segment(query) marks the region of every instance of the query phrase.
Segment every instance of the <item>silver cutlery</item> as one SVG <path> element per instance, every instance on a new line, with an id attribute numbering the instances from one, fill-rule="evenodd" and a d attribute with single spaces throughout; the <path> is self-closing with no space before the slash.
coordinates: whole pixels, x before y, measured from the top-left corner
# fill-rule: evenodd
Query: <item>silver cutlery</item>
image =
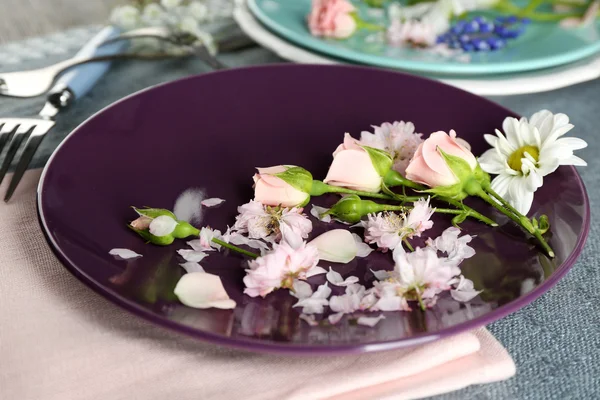
<path id="1" fill-rule="evenodd" d="M 104 74 L 111 64 L 105 62 L 86 65 L 70 71 L 59 78 L 48 94 L 47 101 L 37 118 L 0 118 L 0 153 L 8 143 L 8 148 L 0 169 L 0 183 L 3 180 L 22 142 L 26 141 L 22 154 L 16 165 L 15 171 L 4 198 L 5 202 L 10 199 L 27 168 L 42 140 L 55 124 L 54 119 L 58 113 L 74 101 L 85 95 Z M 82 58 L 98 54 L 108 55 L 112 53 L 116 53 L 122 49 L 124 43 L 115 43 L 98 49 L 98 45 L 110 38 L 118 35 L 118 30 L 108 26 L 100 32 L 77 53 L 76 57 Z"/>

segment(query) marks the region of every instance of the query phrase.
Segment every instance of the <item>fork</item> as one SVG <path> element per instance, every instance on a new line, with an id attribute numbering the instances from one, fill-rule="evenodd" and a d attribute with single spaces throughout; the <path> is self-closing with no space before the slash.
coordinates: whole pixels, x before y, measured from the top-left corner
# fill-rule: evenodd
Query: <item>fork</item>
<path id="1" fill-rule="evenodd" d="M 47 92 L 57 77 L 69 69 L 83 64 L 131 58 L 146 59 L 154 59 L 173 56 L 165 53 L 152 55 L 131 53 L 114 54 L 114 52 L 93 57 L 93 53 L 86 53 L 78 54 L 74 57 L 46 67 L 25 71 L 12 72 L 0 74 L 0 95 L 25 98 L 39 96 Z M 113 45 L 117 42 L 141 38 L 151 38 L 161 40 L 186 49 L 191 54 L 197 56 L 214 69 L 221 69 L 225 67 L 212 56 L 208 52 L 203 46 L 192 46 L 197 39 L 194 35 L 184 32 L 173 32 L 163 27 L 151 27 L 147 28 L 141 28 L 117 35 L 112 35 L 101 42 L 96 42 L 95 47 L 101 47 Z"/>
<path id="2" fill-rule="evenodd" d="M 39 118 L 0 118 L 0 154 L 8 142 L 8 148 L 0 170 L 0 184 L 4 178 L 21 143 L 26 139 L 26 143 L 4 198 L 5 202 L 10 199 L 27 168 L 34 154 L 45 136 L 55 124 L 54 119 L 59 112 L 67 107 L 75 100 L 85 95 L 109 68 L 109 63 L 96 63 L 79 67 L 63 75 L 52 88 L 49 93 L 46 104 L 38 114 Z M 115 43 L 98 49 L 98 45 L 110 38 L 118 35 L 119 31 L 112 27 L 107 27 L 100 32 L 77 53 L 76 57 L 88 57 L 94 54 L 102 54 L 106 55 L 120 51 L 125 43 Z"/>

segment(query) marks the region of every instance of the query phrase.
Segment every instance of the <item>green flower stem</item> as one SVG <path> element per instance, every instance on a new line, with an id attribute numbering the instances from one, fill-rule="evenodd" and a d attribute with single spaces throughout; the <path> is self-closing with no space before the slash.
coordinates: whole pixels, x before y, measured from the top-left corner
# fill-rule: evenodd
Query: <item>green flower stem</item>
<path id="1" fill-rule="evenodd" d="M 508 209 L 504 204 L 508 204 L 506 201 L 496 194 L 493 198 L 483 189 L 476 194 L 489 204 L 493 206 L 535 237 L 546 252 L 550 258 L 555 258 L 555 253 L 540 233 L 538 229 L 536 229 L 528 218 L 516 211 L 510 204 Z M 501 198 L 502 206 L 495 200 L 497 195 L 500 201 Z"/>
<path id="2" fill-rule="evenodd" d="M 444 197 L 436 197 L 436 199 L 447 203 L 465 211 L 469 217 L 472 217 L 488 225 L 493 227 L 497 227 L 499 225 L 495 221 L 487 217 L 461 202 L 456 200 Z"/>
<path id="3" fill-rule="evenodd" d="M 388 200 L 395 200 L 395 198 L 386 194 L 380 193 L 374 193 L 370 192 L 358 191 L 341 187 L 334 186 L 323 183 L 322 181 L 314 180 L 312 186 L 310 194 L 312 196 L 319 196 L 328 193 L 353 194 L 364 197 L 368 197 L 381 199 Z M 413 201 L 412 198 L 407 197 L 405 201 Z"/>
<path id="4" fill-rule="evenodd" d="M 237 252 L 245 255 L 254 259 L 258 258 L 260 256 L 259 255 L 236 246 L 228 243 L 216 238 L 212 238 L 212 242 L 226 248 Z"/>
<path id="5" fill-rule="evenodd" d="M 413 247 L 410 243 L 407 238 L 404 238 L 403 241 L 406 246 L 409 250 L 409 251 L 414 252 L 414 248 Z"/>
<path id="6" fill-rule="evenodd" d="M 509 1 L 501 1 L 494 6 L 495 10 L 502 13 L 515 14 L 522 17 L 526 17 L 534 21 L 543 22 L 557 22 L 565 18 L 571 18 L 575 17 L 578 18 L 582 17 L 586 10 L 576 11 L 578 12 L 562 13 L 533 12 L 524 13 L 524 9 L 514 5 Z M 600 16 L 600 11 L 597 15 Z M 552 4 L 559 4 L 557 2 Z"/>
<path id="7" fill-rule="evenodd" d="M 383 205 L 381 205 L 381 210 L 379 211 L 409 211 L 413 209 L 415 207 L 405 206 Z M 464 210 L 455 209 L 439 208 L 435 208 L 435 212 L 441 213 L 444 214 L 449 214 L 458 215 L 463 214 L 468 211 Z"/>
<path id="8" fill-rule="evenodd" d="M 529 15 L 535 12 L 535 10 L 546 0 L 531 0 L 527 6 L 523 9 L 521 11 L 519 14 L 521 17 Z"/>

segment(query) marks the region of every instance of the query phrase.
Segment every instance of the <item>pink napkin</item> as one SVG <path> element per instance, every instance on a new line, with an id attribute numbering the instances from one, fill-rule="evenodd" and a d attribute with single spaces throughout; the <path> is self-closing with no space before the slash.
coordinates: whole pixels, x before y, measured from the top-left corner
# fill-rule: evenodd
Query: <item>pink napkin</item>
<path id="1" fill-rule="evenodd" d="M 35 207 L 35 187 L 41 171 L 37 170 L 27 173 L 10 203 L 0 205 L 0 399 L 38 400 L 121 399 L 242 399 L 247 400 L 292 399 L 414 399 L 456 390 L 467 386 L 509 379 L 515 372 L 515 365 L 501 344 L 484 328 L 413 348 L 351 356 L 299 357 L 253 354 L 203 343 L 154 326 L 116 307 L 79 282 L 62 267 L 50 250 L 38 225 Z M 4 194 L 9 177 L 0 189 Z"/>

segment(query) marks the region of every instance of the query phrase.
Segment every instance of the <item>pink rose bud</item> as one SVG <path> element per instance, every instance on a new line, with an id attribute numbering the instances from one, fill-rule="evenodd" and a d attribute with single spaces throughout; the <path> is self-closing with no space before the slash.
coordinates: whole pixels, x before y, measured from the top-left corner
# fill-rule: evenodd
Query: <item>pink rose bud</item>
<path id="1" fill-rule="evenodd" d="M 333 154 L 334 159 L 323 182 L 333 186 L 344 187 L 354 190 L 370 192 L 379 192 L 383 180 L 381 175 L 375 166 L 368 151 L 346 132 L 344 142 L 339 146 Z"/>
<path id="2" fill-rule="evenodd" d="M 466 161 L 474 172 L 478 164 L 476 159 L 470 151 L 457 142 L 455 130 L 451 130 L 449 135 L 442 131 L 435 132 L 419 146 L 406 170 L 406 178 L 433 188 L 453 185 L 458 184 L 461 180 L 453 171 L 450 167 L 440 151 L 441 150 L 449 155 L 458 157 Z"/>
<path id="3" fill-rule="evenodd" d="M 312 182 L 312 177 L 309 172 L 299 167 L 282 165 L 266 168 L 257 168 L 258 172 L 253 178 L 255 183 L 255 200 L 265 205 L 272 206 L 293 207 L 306 205 L 310 199 L 309 193 Z"/>
<path id="4" fill-rule="evenodd" d="M 357 28 L 357 24 L 351 13 L 356 11 L 355 7 L 346 0 L 313 0 L 311 12 L 308 17 L 308 23 L 311 34 L 315 36 L 343 39 L 350 37 L 354 33 Z"/>

